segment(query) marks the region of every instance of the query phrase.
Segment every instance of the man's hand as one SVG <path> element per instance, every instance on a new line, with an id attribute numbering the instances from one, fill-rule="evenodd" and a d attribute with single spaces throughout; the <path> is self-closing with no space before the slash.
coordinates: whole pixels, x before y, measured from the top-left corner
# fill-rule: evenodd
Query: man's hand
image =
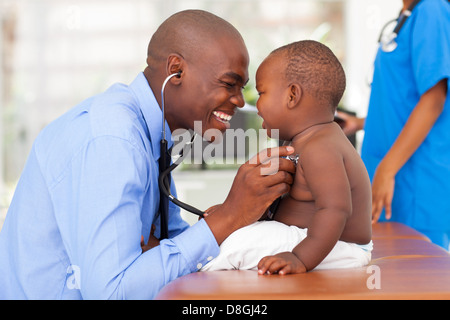
<path id="1" fill-rule="evenodd" d="M 205 218 L 215 237 L 219 245 L 229 234 L 238 229 L 257 221 L 273 201 L 290 190 L 290 186 L 293 182 L 293 175 L 295 172 L 295 166 L 291 161 L 280 157 L 284 157 L 293 154 L 294 150 L 290 145 L 264 150 L 251 159 L 240 167 L 235 178 L 228 196 L 223 204 L 213 209 Z"/>
<path id="2" fill-rule="evenodd" d="M 277 273 L 281 275 L 290 274 L 301 273 L 305 273 L 307 270 L 303 263 L 298 259 L 296 255 L 291 252 L 284 252 L 271 256 L 267 256 L 261 259 L 258 265 L 258 274 L 275 274 Z"/>
<path id="3" fill-rule="evenodd" d="M 148 242 L 149 243 L 145 244 L 143 235 L 142 237 L 141 235 L 141 242 L 140 244 L 142 249 L 142 253 L 143 253 L 159 245 L 159 241 L 154 235 L 155 229 L 156 229 L 155 225 L 152 224 L 151 231 Z"/>
<path id="4" fill-rule="evenodd" d="M 242 226 L 248 225 L 258 220 L 270 205 L 280 196 L 288 192 L 293 181 L 293 175 L 295 172 L 295 165 L 289 160 L 280 157 L 290 155 L 293 151 L 293 147 L 280 147 L 265 150 L 259 153 L 245 164 L 241 166 L 234 180 L 232 187 L 224 205 L 238 206 L 236 209 L 240 211 L 240 218 L 242 218 Z"/>

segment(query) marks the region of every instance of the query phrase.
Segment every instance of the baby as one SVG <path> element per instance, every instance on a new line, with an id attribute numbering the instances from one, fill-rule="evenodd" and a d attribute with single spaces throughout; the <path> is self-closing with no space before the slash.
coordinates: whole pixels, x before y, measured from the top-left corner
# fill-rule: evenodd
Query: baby
<path id="1" fill-rule="evenodd" d="M 275 213 L 270 213 L 272 221 L 261 221 L 236 231 L 222 243 L 220 255 L 203 267 L 202 271 L 232 269 L 257 269 L 260 274 L 275 274 L 301 273 L 316 269 L 363 267 L 370 261 L 372 248 L 371 235 L 371 184 L 362 160 L 341 129 L 333 120 L 335 111 L 345 89 L 345 74 L 341 64 L 329 48 L 315 41 L 300 41 L 282 47 L 272 52 L 258 68 L 256 76 L 256 87 L 259 94 L 257 105 L 258 113 L 264 120 L 262 125 L 270 135 L 272 129 L 278 129 L 280 139 L 290 142 L 299 156 L 293 185 L 289 193 L 282 198 Z"/>

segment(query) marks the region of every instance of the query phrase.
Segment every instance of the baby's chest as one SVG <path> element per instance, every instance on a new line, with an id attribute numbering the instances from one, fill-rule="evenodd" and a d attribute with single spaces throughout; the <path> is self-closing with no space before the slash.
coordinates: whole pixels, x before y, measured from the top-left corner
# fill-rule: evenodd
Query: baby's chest
<path id="1" fill-rule="evenodd" d="M 295 199 L 301 201 L 313 201 L 314 199 L 310 190 L 302 168 L 301 165 L 297 165 L 296 174 L 295 172 L 294 182 L 291 188 L 290 195 Z"/>

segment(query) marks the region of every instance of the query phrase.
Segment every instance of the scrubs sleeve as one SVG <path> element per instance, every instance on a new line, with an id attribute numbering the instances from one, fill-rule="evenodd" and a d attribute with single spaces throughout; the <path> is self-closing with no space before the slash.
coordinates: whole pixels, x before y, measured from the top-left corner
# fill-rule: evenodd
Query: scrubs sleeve
<path id="1" fill-rule="evenodd" d="M 73 264 L 79 267 L 81 278 L 80 289 L 84 299 L 153 299 L 164 285 L 178 277 L 197 270 L 198 265 L 206 263 L 209 257 L 217 255 L 219 250 L 217 243 L 206 223 L 201 221 L 172 239 L 162 241 L 160 245 L 142 254 L 140 246 L 142 223 L 140 218 L 143 196 L 148 186 L 148 163 L 145 154 L 138 148 L 126 140 L 110 136 L 93 139 L 73 163 L 73 168 L 79 173 L 71 179 L 73 187 L 77 191 L 76 212 L 68 233 L 63 236 L 71 253 Z"/>
<path id="2" fill-rule="evenodd" d="M 450 5 L 443 1 L 439 0 L 437 1 L 424 1 L 419 5 L 415 19 L 412 36 L 412 58 L 413 68 L 419 94 L 422 95 L 443 79 L 450 79 Z"/>

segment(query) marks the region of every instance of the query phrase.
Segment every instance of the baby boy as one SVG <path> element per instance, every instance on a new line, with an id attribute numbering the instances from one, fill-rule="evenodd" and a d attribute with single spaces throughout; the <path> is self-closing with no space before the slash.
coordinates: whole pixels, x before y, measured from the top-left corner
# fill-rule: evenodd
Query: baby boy
<path id="1" fill-rule="evenodd" d="M 270 136 L 272 130 L 277 128 L 280 139 L 290 142 L 299 156 L 293 185 L 289 193 L 283 197 L 270 221 L 260 221 L 234 232 L 222 243 L 220 255 L 204 267 L 201 271 L 232 269 L 257 269 L 260 274 L 275 274 L 301 273 L 317 269 L 362 267 L 371 260 L 371 184 L 362 160 L 341 129 L 333 120 L 336 108 L 345 90 L 345 73 L 339 61 L 329 48 L 315 41 L 300 41 L 282 47 L 272 52 L 258 68 L 256 76 L 256 87 L 259 94 L 257 105 L 258 113 L 263 119 L 263 126 Z"/>

